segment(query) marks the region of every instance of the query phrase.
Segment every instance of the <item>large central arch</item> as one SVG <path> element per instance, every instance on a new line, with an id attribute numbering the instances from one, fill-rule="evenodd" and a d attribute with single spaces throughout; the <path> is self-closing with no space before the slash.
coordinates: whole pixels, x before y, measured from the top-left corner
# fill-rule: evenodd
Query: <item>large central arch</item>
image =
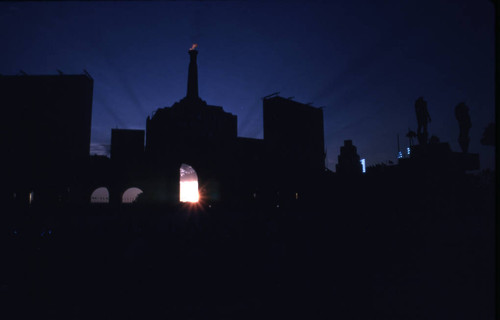
<path id="1" fill-rule="evenodd" d="M 179 170 L 179 202 L 188 202 L 195 203 L 199 201 L 200 199 L 199 189 L 198 176 L 194 168 L 188 164 L 182 163 Z"/>

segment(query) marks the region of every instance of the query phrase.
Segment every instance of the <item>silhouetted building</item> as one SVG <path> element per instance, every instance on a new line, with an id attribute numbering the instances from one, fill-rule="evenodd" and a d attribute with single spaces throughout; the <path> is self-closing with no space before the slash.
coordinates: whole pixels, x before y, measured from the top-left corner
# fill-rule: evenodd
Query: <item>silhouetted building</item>
<path id="1" fill-rule="evenodd" d="M 198 97 L 198 84 L 196 59 L 198 51 L 193 49 L 188 51 L 190 56 L 187 96 L 172 106 L 158 109 L 146 122 L 146 155 L 151 166 L 158 172 L 163 172 L 160 176 L 170 183 L 162 188 L 166 194 L 173 195 L 173 199 L 178 199 L 178 178 L 180 165 L 184 163 L 192 166 L 197 173 L 200 181 L 200 185 L 204 186 L 206 195 L 212 199 L 220 199 L 223 192 L 222 188 L 229 185 L 231 167 L 235 165 L 232 161 L 237 135 L 237 116 L 224 111 L 222 107 L 210 105 Z"/>
<path id="2" fill-rule="evenodd" d="M 118 129 L 112 129 L 111 136 L 111 160 L 115 163 L 123 163 L 139 165 L 139 164 L 143 157 L 144 153 L 144 140 L 145 134 L 144 130 Z"/>
<path id="3" fill-rule="evenodd" d="M 324 144 L 323 113 L 322 109 L 311 106 L 278 96 L 268 98 L 265 98 L 263 102 L 264 130 L 264 140 L 267 166 L 278 189 L 283 189 L 285 186 L 294 192 L 307 188 L 325 172 L 325 153 Z"/>
<path id="4" fill-rule="evenodd" d="M 441 142 L 437 136 L 433 135 L 428 139 L 428 135 L 427 126 L 431 119 L 427 109 L 427 102 L 420 96 L 415 102 L 415 107 L 418 125 L 417 136 L 419 141 L 419 145 L 412 145 L 412 140 L 415 136 L 414 132 L 410 130 L 406 136 L 410 139 L 410 146 L 408 149 L 409 158 L 403 159 L 398 159 L 401 172 L 411 172 L 417 175 L 426 172 L 434 175 L 463 173 L 468 170 L 475 170 L 479 169 L 479 155 L 468 153 L 469 137 L 469 131 L 471 127 L 471 121 L 469 113 L 469 108 L 463 103 L 459 103 L 455 108 L 455 116 L 459 124 L 460 131 L 458 141 L 463 153 L 452 152 L 449 143 Z"/>
<path id="5" fill-rule="evenodd" d="M 357 153 L 357 148 L 352 144 L 352 140 L 344 140 L 344 146 L 341 147 L 339 156 L 338 157 L 338 163 L 336 166 L 336 173 L 340 175 L 356 175 L 362 173 L 362 166 L 360 162 L 360 157 Z"/>
<path id="6" fill-rule="evenodd" d="M 224 111 L 222 107 L 209 105 L 198 96 L 198 85 L 196 60 L 198 51 L 193 48 L 189 50 L 190 60 L 188 73 L 187 96 L 172 106 L 158 109 L 146 122 L 146 150 L 147 166 L 157 182 L 151 185 L 151 189 L 164 194 L 168 194 L 164 201 L 178 201 L 179 187 L 179 169 L 182 164 L 190 165 L 196 171 L 202 191 L 205 200 L 214 201 L 222 200 L 226 203 L 240 199 L 251 199 L 265 197 L 278 192 L 293 194 L 296 199 L 298 192 L 309 190 L 325 171 L 324 135 L 323 130 L 323 114 L 321 109 L 280 97 L 264 98 L 264 140 L 237 137 L 237 116 Z"/>
<path id="7" fill-rule="evenodd" d="M 185 167 L 197 177 L 201 200 L 205 203 L 221 202 L 228 204 L 244 201 L 276 201 L 295 200 L 316 194 L 317 183 L 325 173 L 325 159 L 322 109 L 313 107 L 277 96 L 264 99 L 264 139 L 257 139 L 237 137 L 237 117 L 220 107 L 208 104 L 198 96 L 197 51 L 194 46 L 188 52 L 190 57 L 186 96 L 171 106 L 157 109 L 146 121 L 146 139 L 144 155 L 141 161 L 134 161 L 141 158 L 143 132 L 139 130 L 112 130 L 111 158 L 113 166 L 112 182 L 105 184 L 112 188 L 109 193 L 111 203 L 118 203 L 125 188 L 133 186 L 144 191 L 140 201 L 177 204 L 182 197 L 181 185 L 188 185 L 191 181 L 179 181 Z M 95 182 L 92 188 L 98 188 Z"/>
<path id="8" fill-rule="evenodd" d="M 237 135 L 237 117 L 224 111 L 222 107 L 209 105 L 198 96 L 198 84 L 196 59 L 198 51 L 193 49 L 189 51 L 190 59 L 188 77 L 188 87 L 186 97 L 172 106 L 158 109 L 152 117 L 148 117 L 146 124 L 147 135 L 146 140 L 146 150 L 151 156 L 171 158 L 173 156 L 178 156 L 182 158 L 189 158 L 191 154 L 202 155 L 201 153 L 213 153 L 214 148 L 218 151 L 233 145 Z"/>
<path id="9" fill-rule="evenodd" d="M 67 201 L 71 197 L 72 201 L 77 201 L 81 194 L 81 181 L 87 169 L 90 146 L 91 117 L 93 90 L 93 79 L 87 75 L 40 75 L 0 76 L 0 104 L 5 119 L 0 136 L 2 146 L 6 162 L 3 167 L 2 189 L 13 197 L 22 198 L 24 203 L 29 193 L 33 193 L 37 202 Z"/>
<path id="10" fill-rule="evenodd" d="M 266 191 L 263 182 L 268 180 L 268 175 L 265 171 L 266 164 L 265 159 L 264 144 L 264 140 L 251 138 L 238 137 L 236 147 L 235 157 L 233 158 L 238 164 L 239 169 L 234 172 L 237 177 L 237 181 L 243 182 L 235 185 L 235 190 L 240 194 L 243 199 L 259 200 L 264 196 Z"/>
<path id="11" fill-rule="evenodd" d="M 479 155 L 476 153 L 453 152 L 450 147 L 449 143 L 435 141 L 437 142 L 431 142 L 426 145 L 416 145 L 411 147 L 410 158 L 406 159 L 400 159 L 399 163 L 402 168 L 418 171 L 428 171 L 444 173 L 463 173 L 468 170 L 475 170 L 479 169 Z"/>

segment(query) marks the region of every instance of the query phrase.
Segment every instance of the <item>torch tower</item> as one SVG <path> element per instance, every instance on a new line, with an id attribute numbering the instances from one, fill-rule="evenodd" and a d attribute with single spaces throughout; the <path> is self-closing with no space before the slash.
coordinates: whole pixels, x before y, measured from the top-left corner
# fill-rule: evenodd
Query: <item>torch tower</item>
<path id="1" fill-rule="evenodd" d="M 193 100 L 199 99 L 198 90 L 198 78 L 197 61 L 197 57 L 198 51 L 196 50 L 197 44 L 193 44 L 191 48 L 190 48 L 188 52 L 190 56 L 190 60 L 188 72 L 188 78 L 187 93 L 186 98 Z"/>

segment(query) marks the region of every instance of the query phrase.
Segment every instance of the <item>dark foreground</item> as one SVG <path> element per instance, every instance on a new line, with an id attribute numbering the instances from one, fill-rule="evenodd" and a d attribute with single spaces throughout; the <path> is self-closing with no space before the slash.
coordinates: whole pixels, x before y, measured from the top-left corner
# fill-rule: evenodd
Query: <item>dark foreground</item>
<path id="1" fill-rule="evenodd" d="M 494 319 L 494 192 L 491 184 L 468 183 L 466 189 L 454 189 L 453 193 L 435 188 L 417 196 L 403 190 L 383 196 L 384 191 L 374 189 L 372 193 L 352 189 L 338 193 L 323 203 L 297 208 L 269 207 L 235 210 L 209 209 L 194 211 L 163 212 L 160 208 L 145 207 L 32 208 L 10 211 L 2 220 L 2 272 L 0 276 L 0 289 L 3 319 L 96 319 L 280 319 L 284 318 L 327 319 Z"/>

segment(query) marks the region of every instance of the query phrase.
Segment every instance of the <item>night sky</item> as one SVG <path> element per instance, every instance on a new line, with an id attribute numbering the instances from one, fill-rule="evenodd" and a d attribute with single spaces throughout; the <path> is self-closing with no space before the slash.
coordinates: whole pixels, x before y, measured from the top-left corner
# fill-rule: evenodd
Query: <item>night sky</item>
<path id="1" fill-rule="evenodd" d="M 67 74 L 81 74 L 85 68 L 94 79 L 91 152 L 102 154 L 109 150 L 111 128 L 145 129 L 146 118 L 158 108 L 169 106 L 185 97 L 189 57 L 187 52 L 193 42 L 198 44 L 199 93 L 202 99 L 238 116 L 238 135 L 244 137 L 263 138 L 262 97 L 278 91 L 282 96 L 323 108 L 328 167 L 334 171 L 340 149 L 345 139 L 352 139 L 367 166 L 390 160 L 396 162 L 398 133 L 402 148 L 408 146 L 407 129 L 417 130 L 414 102 L 421 95 L 427 101 L 430 115 L 429 135 L 435 135 L 458 152 L 458 124 L 454 116 L 454 108 L 460 101 L 469 105 L 472 122 L 470 152 L 480 152 L 481 168 L 494 168 L 494 148 L 479 143 L 483 130 L 494 118 L 494 6 L 488 0 L 428 1 L 367 1 L 318 2 L 182 2 L 90 2 L 0 3 L 1 52 L 0 75 L 19 74 L 20 69 L 29 74 L 57 74 L 57 69 Z"/>

